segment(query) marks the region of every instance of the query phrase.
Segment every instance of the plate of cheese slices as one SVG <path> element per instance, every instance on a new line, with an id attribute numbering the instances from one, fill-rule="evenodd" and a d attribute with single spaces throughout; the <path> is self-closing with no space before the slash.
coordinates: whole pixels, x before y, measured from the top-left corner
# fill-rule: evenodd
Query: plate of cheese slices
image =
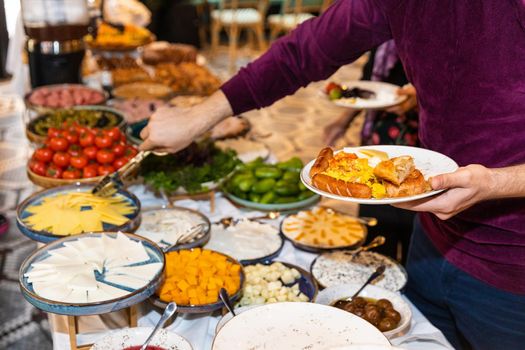
<path id="1" fill-rule="evenodd" d="M 164 254 L 153 242 L 133 234 L 105 232 L 70 236 L 54 241 L 34 252 L 22 263 L 19 274 L 19 281 L 23 296 L 36 307 L 47 312 L 68 315 L 87 315 L 107 313 L 131 306 L 146 299 L 154 293 L 161 281 L 165 263 Z"/>
<path id="2" fill-rule="evenodd" d="M 444 190 L 433 190 L 430 185 L 429 178 L 441 174 L 455 172 L 458 168 L 458 164 L 446 155 L 427 149 L 405 146 L 381 145 L 378 146 L 348 147 L 335 151 L 330 148 L 323 148 L 317 157 L 306 165 L 301 172 L 301 180 L 307 188 L 320 195 L 339 200 L 364 204 L 389 204 L 407 202 L 436 195 Z"/>

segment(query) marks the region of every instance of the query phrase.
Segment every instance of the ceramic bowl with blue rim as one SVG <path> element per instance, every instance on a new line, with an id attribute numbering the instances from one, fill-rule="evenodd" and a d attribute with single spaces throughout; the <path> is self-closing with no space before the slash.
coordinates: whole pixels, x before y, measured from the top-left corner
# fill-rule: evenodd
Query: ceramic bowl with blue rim
<path id="1" fill-rule="evenodd" d="M 278 257 L 282 250 L 285 242 L 283 238 L 279 235 L 281 239 L 281 243 L 278 249 L 274 252 L 270 254 L 260 258 L 252 259 L 248 259 L 240 260 L 240 263 L 245 266 L 260 263 L 266 264 L 265 263 L 274 259 Z"/>
<path id="2" fill-rule="evenodd" d="M 33 229 L 23 220 L 31 215 L 27 210 L 29 207 L 40 204 L 46 198 L 60 194 L 70 192 L 87 192 L 92 190 L 95 185 L 82 184 L 78 183 L 73 185 L 63 186 L 48 189 L 35 193 L 20 203 L 17 209 L 17 225 L 22 234 L 35 241 L 45 243 L 52 242 L 63 237 L 47 231 Z M 103 232 L 133 232 L 139 227 L 141 220 L 140 212 L 141 208 L 140 200 L 132 193 L 124 189 L 120 189 L 117 193 L 125 198 L 131 204 L 136 208 L 131 214 L 126 215 L 130 220 L 119 226 L 103 223 Z"/>
<path id="3" fill-rule="evenodd" d="M 211 224 L 208 218 L 199 211 L 187 208 L 176 206 L 156 206 L 141 210 L 142 219 L 141 226 L 135 233 L 138 235 L 151 239 L 165 251 L 172 251 L 184 249 L 190 249 L 204 246 L 210 240 L 211 234 Z M 150 216 L 159 213 L 166 215 L 173 212 L 173 219 L 178 220 L 191 220 L 191 225 L 202 225 L 199 233 L 190 241 L 173 245 L 179 236 L 178 232 L 174 232 L 174 239 L 168 239 L 164 237 L 169 236 L 169 232 L 164 231 L 161 235 L 159 232 L 149 232 L 147 227 L 156 226 L 161 228 L 162 223 L 156 223 L 151 220 Z M 166 220 L 171 220 L 167 215 Z"/>
<path id="4" fill-rule="evenodd" d="M 277 262 L 282 264 L 286 267 L 290 269 L 294 269 L 298 271 L 301 276 L 293 282 L 289 284 L 283 284 L 289 287 L 297 283 L 299 284 L 299 290 L 308 297 L 309 301 L 312 302 L 314 301 L 317 295 L 318 291 L 318 287 L 314 279 L 310 273 L 304 269 L 300 267 L 293 264 L 287 262 L 270 260 L 264 261 L 259 263 L 267 266 Z M 254 265 L 256 264 L 243 264 L 245 266 Z"/>
<path id="5" fill-rule="evenodd" d="M 156 290 L 162 281 L 163 273 L 165 262 L 164 255 L 160 248 L 153 242 L 142 237 L 128 233 L 120 233 L 135 242 L 140 242 L 145 249 L 149 259 L 137 264 L 128 265 L 133 266 L 145 265 L 153 263 L 160 263 L 158 270 L 151 278 L 149 282 L 145 283 L 142 287 L 135 289 L 122 285 L 106 282 L 105 267 L 102 273 L 94 272 L 97 283 L 104 283 L 112 287 L 122 290 L 124 295 L 116 298 L 95 302 L 75 303 L 58 301 L 43 297 L 36 293 L 33 287 L 33 283 L 30 283 L 25 275 L 27 272 L 31 272 L 34 264 L 42 261 L 50 257 L 49 251 L 65 247 L 70 243 L 88 238 L 101 238 L 102 235 L 107 235 L 111 238 L 115 238 L 118 233 L 108 232 L 103 232 L 99 233 L 91 233 L 68 236 L 48 244 L 34 252 L 24 260 L 19 271 L 19 282 L 21 291 L 25 299 L 34 306 L 43 311 L 57 314 L 77 316 L 103 314 L 120 310 L 135 305 L 149 298 Z"/>
<path id="6" fill-rule="evenodd" d="M 197 314 L 210 313 L 221 309 L 226 306 L 218 296 L 218 301 L 213 303 L 208 304 L 196 305 L 184 305 L 177 303 L 177 313 Z M 234 303 L 239 300 L 241 296 L 242 290 L 245 280 L 245 274 L 242 268 L 242 266 L 238 261 L 227 255 L 216 251 L 210 250 L 215 253 L 225 256 L 229 262 L 241 265 L 241 268 L 239 272 L 240 276 L 240 287 L 238 291 L 234 294 L 229 296 L 232 303 Z M 163 310 L 168 306 L 168 302 L 163 301 L 157 296 L 159 295 L 153 294 L 149 299 L 150 303 L 159 309 Z"/>

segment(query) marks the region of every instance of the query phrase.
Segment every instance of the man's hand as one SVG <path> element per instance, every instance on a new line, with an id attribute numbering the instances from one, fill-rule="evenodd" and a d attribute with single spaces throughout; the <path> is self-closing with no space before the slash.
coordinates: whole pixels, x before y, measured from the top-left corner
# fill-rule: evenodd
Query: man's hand
<path id="1" fill-rule="evenodd" d="M 225 118 L 232 115 L 231 106 L 223 93 L 219 90 L 203 103 L 190 108 L 179 108 L 175 107 L 167 108 L 159 108 L 151 117 L 147 125 L 141 132 L 141 137 L 144 141 L 140 146 L 140 150 L 151 150 L 174 153 L 186 147 L 193 141 L 220 121 Z"/>
<path id="2" fill-rule="evenodd" d="M 435 190 L 444 189 L 448 190 L 437 196 L 416 201 L 396 204 L 394 206 L 405 209 L 417 211 L 431 212 L 441 219 L 446 220 L 464 210 L 479 202 L 498 197 L 498 187 L 497 180 L 499 177 L 495 175 L 494 171 L 481 165 L 470 165 L 459 169 L 453 173 L 439 175 L 430 179 L 431 186 Z"/>
<path id="3" fill-rule="evenodd" d="M 417 95 L 415 87 L 411 84 L 407 84 L 396 91 L 399 96 L 407 96 L 407 99 L 402 103 L 391 107 L 386 109 L 387 112 L 392 113 L 399 115 L 404 115 L 409 111 L 414 109 L 418 107 L 417 100 Z"/>

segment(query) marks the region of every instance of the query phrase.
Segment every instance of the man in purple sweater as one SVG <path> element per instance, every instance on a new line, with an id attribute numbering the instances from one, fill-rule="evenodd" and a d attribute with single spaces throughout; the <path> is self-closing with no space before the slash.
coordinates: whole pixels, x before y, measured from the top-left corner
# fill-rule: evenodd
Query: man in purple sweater
<path id="1" fill-rule="evenodd" d="M 267 106 L 313 81 L 326 79 L 341 66 L 351 62 L 373 47 L 393 38 L 409 79 L 417 90 L 420 109 L 420 139 L 423 146 L 450 156 L 462 166 L 457 172 L 433 177 L 431 186 L 435 189 L 449 189 L 437 197 L 401 205 L 405 208 L 420 211 L 408 260 L 409 282 L 406 293 L 433 323 L 441 329 L 456 348 L 497 349 L 525 349 L 525 1 L 519 0 L 339 0 L 320 17 L 306 22 L 289 35 L 276 42 L 263 56 L 243 69 L 204 103 L 189 109 L 162 109 L 154 115 L 142 135 L 145 140 L 142 148 L 177 151 L 227 116 Z"/>

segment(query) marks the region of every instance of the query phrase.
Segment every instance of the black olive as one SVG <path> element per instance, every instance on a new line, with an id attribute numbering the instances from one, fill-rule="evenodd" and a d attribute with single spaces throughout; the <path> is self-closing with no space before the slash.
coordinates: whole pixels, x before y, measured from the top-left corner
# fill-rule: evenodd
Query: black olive
<path id="1" fill-rule="evenodd" d="M 396 328 L 397 324 L 391 319 L 387 317 L 381 320 L 378 325 L 378 329 L 383 332 L 389 331 Z"/>

